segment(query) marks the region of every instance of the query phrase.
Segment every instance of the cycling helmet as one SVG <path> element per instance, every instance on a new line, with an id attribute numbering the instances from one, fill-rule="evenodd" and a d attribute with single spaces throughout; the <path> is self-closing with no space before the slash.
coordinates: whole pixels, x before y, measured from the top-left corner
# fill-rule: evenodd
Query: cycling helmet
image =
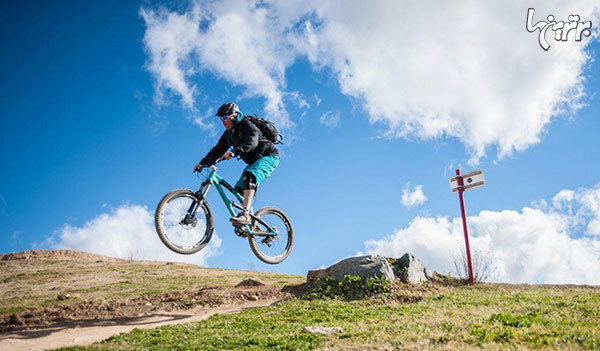
<path id="1" fill-rule="evenodd" d="M 230 115 L 235 113 L 239 113 L 240 111 L 237 105 L 238 104 L 232 103 L 234 102 L 230 102 L 224 104 L 220 106 L 216 115 L 220 117 Z"/>

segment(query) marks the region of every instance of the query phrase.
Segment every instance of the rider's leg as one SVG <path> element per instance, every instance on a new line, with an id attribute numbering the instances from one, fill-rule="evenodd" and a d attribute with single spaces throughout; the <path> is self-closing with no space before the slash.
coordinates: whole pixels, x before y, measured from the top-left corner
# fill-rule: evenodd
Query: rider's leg
<path id="1" fill-rule="evenodd" d="M 244 210 L 239 213 L 236 217 L 233 217 L 229 220 L 236 226 L 249 224 L 251 223 L 251 219 L 248 213 L 254 197 L 256 188 L 256 179 L 254 175 L 250 172 L 244 171 L 243 175 L 244 193 L 243 191 L 244 198 L 244 202 L 243 204 Z"/>
<path id="2" fill-rule="evenodd" d="M 279 164 L 279 156 L 264 156 L 245 168 L 242 175 L 236 184 L 236 189 L 243 189 L 244 202 L 243 206 L 248 210 L 252 206 L 253 198 L 256 193 L 258 183 L 271 175 L 271 174 Z M 239 222 L 236 218 L 241 217 L 245 217 L 246 212 L 243 211 L 236 217 L 231 218 L 231 222 L 236 226 L 240 226 Z M 250 223 L 250 217 L 248 216 L 248 223 Z"/>
<path id="3" fill-rule="evenodd" d="M 243 207 L 246 209 L 250 209 L 255 193 L 255 189 L 250 190 L 249 188 L 248 190 L 244 190 L 244 200 Z"/>
<path id="4" fill-rule="evenodd" d="M 251 204 L 252 206 L 252 201 L 254 197 L 257 184 L 256 178 L 253 173 L 246 171 L 243 173 L 244 189 L 244 201 L 243 206 L 246 210 L 250 209 Z"/>

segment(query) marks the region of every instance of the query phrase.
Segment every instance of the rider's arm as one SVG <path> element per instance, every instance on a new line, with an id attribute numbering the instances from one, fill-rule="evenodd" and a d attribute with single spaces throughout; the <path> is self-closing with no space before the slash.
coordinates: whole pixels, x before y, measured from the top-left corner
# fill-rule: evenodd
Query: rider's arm
<path id="1" fill-rule="evenodd" d="M 237 154 L 247 153 L 253 150 L 258 146 L 260 137 L 260 132 L 256 126 L 250 121 L 244 120 L 241 126 L 242 138 L 242 142 L 239 146 L 235 148 L 234 152 Z"/>
<path id="2" fill-rule="evenodd" d="M 217 143 L 200 162 L 201 165 L 209 166 L 214 164 L 217 159 L 219 158 L 229 149 L 230 145 L 226 137 L 224 132 Z"/>

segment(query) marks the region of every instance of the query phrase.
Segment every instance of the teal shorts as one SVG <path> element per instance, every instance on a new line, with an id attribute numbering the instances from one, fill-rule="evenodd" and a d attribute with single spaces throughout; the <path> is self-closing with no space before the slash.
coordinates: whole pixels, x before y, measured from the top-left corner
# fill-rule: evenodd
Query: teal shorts
<path id="1" fill-rule="evenodd" d="M 253 163 L 245 167 L 243 172 L 239 179 L 235 184 L 235 188 L 240 189 L 244 189 L 244 185 L 243 176 L 244 172 L 249 172 L 255 176 L 257 186 L 261 182 L 266 178 L 270 176 L 271 174 L 279 164 L 279 157 L 274 155 L 272 156 L 264 156 L 260 158 Z"/>

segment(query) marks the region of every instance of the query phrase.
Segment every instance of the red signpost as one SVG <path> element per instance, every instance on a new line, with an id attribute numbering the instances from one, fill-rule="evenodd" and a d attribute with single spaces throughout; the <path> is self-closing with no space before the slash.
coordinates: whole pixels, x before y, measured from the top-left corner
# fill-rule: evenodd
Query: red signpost
<path id="1" fill-rule="evenodd" d="M 473 285 L 474 283 L 472 264 L 468 234 L 465 209 L 463 195 L 464 189 L 464 183 L 463 178 L 460 174 L 460 170 L 458 168 L 456 171 L 456 177 L 458 185 L 458 189 L 460 202 L 461 212 L 463 227 L 466 249 L 467 260 L 468 264 L 469 276 L 470 284 Z"/>
<path id="2" fill-rule="evenodd" d="M 468 267 L 470 284 L 474 284 L 474 279 L 472 265 L 466 217 L 466 213 L 464 204 L 463 193 L 465 190 L 484 185 L 484 179 L 483 172 L 480 170 L 461 175 L 460 170 L 456 168 L 456 176 L 450 179 L 451 192 L 458 191 L 459 195 L 460 204 L 463 227 L 466 249 Z M 465 179 L 467 184 L 465 186 Z"/>

